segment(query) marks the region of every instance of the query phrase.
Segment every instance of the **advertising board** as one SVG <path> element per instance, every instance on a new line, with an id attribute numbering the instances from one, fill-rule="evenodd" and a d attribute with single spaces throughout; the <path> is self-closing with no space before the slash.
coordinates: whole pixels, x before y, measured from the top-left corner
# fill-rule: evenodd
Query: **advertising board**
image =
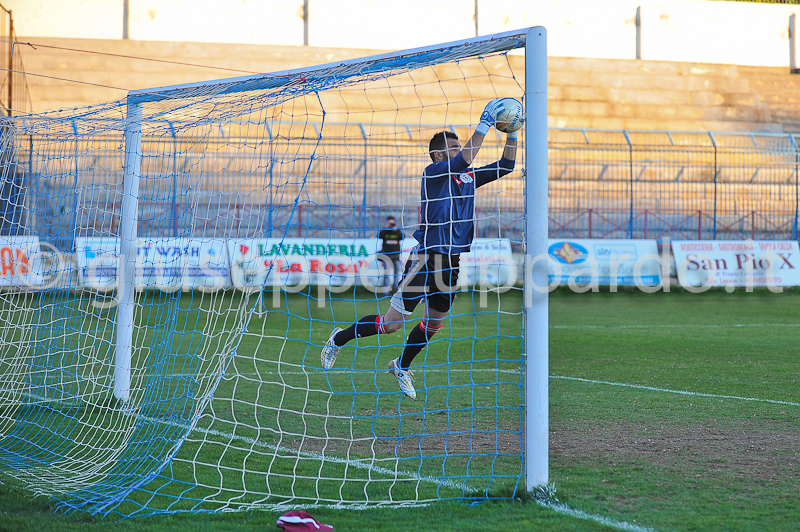
<path id="1" fill-rule="evenodd" d="M 458 285 L 463 287 L 480 285 L 485 286 L 509 286 L 514 284 L 518 274 L 513 257 L 510 240 L 502 238 L 474 238 L 470 252 L 461 254 L 460 263 Z M 413 248 L 418 244 L 414 238 L 405 238 L 402 243 L 401 261 L 405 263 Z"/>
<path id="2" fill-rule="evenodd" d="M 32 288 L 41 287 L 44 281 L 39 239 L 35 236 L 0 236 L 0 287 L 27 287 Z"/>
<path id="3" fill-rule="evenodd" d="M 267 238 L 263 239 L 232 239 L 227 242 L 233 284 L 240 288 L 252 288 L 263 286 L 303 287 L 308 285 L 341 286 L 366 285 L 376 286 L 382 272 L 376 258 L 378 240 L 373 238 L 342 239 L 338 238 Z"/>
<path id="4" fill-rule="evenodd" d="M 136 288 L 156 288 L 166 291 L 177 290 L 183 288 L 217 289 L 231 285 L 229 264 L 224 239 L 161 238 L 157 239 L 139 238 L 137 242 L 136 275 Z M 116 287 L 120 244 L 119 238 L 111 237 L 80 237 L 76 240 L 76 260 L 78 268 L 78 281 L 81 286 L 97 289 L 111 289 Z"/>
<path id="5" fill-rule="evenodd" d="M 662 272 L 656 240 L 610 239 L 548 239 L 548 283 L 587 285 L 591 284 L 604 285 L 655 286 L 661 282 Z"/>
<path id="6" fill-rule="evenodd" d="M 676 264 L 678 281 L 683 287 L 740 286 L 800 286 L 800 254 L 797 241 L 721 241 L 672 241 L 672 249 Z"/>

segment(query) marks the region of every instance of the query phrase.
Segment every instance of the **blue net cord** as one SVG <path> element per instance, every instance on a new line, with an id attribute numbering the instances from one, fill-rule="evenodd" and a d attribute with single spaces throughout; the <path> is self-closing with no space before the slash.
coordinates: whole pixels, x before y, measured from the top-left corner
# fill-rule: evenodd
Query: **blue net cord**
<path id="1" fill-rule="evenodd" d="M 390 213 L 408 236 L 418 224 L 420 175 L 428 160 L 427 141 L 436 131 L 453 127 L 465 141 L 486 101 L 501 95 L 522 98 L 522 57 L 505 54 L 522 43 L 518 37 L 318 69 L 293 76 L 264 77 L 131 96 L 142 108 L 136 286 L 117 286 L 126 101 L 22 117 L 10 123 L 6 140 L 25 185 L 18 209 L 3 215 L 18 232 L 0 237 L 30 255 L 31 270 L 0 296 L 0 322 L 6 330 L 0 352 L 0 469 L 36 493 L 54 497 L 63 509 L 124 516 L 322 504 L 352 506 L 424 504 L 436 500 L 492 496 L 502 486 L 518 486 L 521 476 L 521 339 L 520 286 L 486 295 L 466 285 L 444 327 L 417 360 L 418 402 L 403 400 L 396 381 L 386 373 L 387 361 L 398 356 L 410 328 L 346 347 L 333 371 L 320 370 L 319 352 L 332 327 L 387 310 L 390 295 L 382 290 L 387 273 L 374 261 L 378 233 Z M 519 169 L 477 200 L 478 236 L 506 241 L 510 253 L 520 250 L 521 234 L 511 217 L 522 217 L 521 173 Z M 118 292 L 136 289 L 129 402 L 114 398 Z M 498 159 L 503 138 L 488 137 L 477 165 Z M 359 285 L 341 288 L 359 270 Z"/>

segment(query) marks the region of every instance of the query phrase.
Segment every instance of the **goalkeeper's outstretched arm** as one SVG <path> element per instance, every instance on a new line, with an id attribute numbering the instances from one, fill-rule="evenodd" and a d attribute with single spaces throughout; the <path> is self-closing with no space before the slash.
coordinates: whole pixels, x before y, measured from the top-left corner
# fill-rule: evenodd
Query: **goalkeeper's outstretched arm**
<path id="1" fill-rule="evenodd" d="M 506 141 L 502 157 L 509 161 L 515 161 L 517 153 L 517 132 L 513 132 L 508 134 L 507 135 Z"/>
<path id="2" fill-rule="evenodd" d="M 482 143 L 485 137 L 485 133 L 481 133 L 480 131 L 476 130 L 464 146 L 461 151 L 462 156 L 467 166 L 470 166 L 480 150 Z"/>
<path id="3" fill-rule="evenodd" d="M 506 141 L 501 159 L 497 161 L 474 171 L 475 185 L 476 189 L 487 184 L 492 182 L 509 173 L 514 169 L 517 152 L 517 132 L 507 133 Z"/>

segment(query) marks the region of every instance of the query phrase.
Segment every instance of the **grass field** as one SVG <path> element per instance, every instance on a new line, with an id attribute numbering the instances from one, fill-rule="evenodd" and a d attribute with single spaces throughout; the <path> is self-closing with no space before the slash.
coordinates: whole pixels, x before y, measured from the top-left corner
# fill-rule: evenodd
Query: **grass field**
<path id="1" fill-rule="evenodd" d="M 796 530 L 800 515 L 795 499 L 800 485 L 800 379 L 797 371 L 800 293 L 734 292 L 647 294 L 637 292 L 582 294 L 558 291 L 550 299 L 550 393 L 551 475 L 559 504 L 513 501 L 442 502 L 421 508 L 350 510 L 315 508 L 311 513 L 340 530 L 479 530 L 514 526 L 522 530 Z M 258 440 L 285 447 L 308 441 L 310 452 L 400 464 L 420 474 L 409 486 L 427 500 L 431 483 L 418 480 L 434 474 L 495 495 L 510 494 L 518 468 L 520 380 L 512 377 L 520 362 L 520 294 L 509 292 L 487 309 L 476 308 L 476 300 L 465 294 L 458 299 L 454 318 L 418 362 L 425 365 L 424 377 L 417 380 L 421 401 L 401 400 L 395 382 L 380 371 L 399 350 L 400 337 L 373 338 L 343 352 L 332 375 L 318 374 L 318 346 L 326 339 L 332 325 L 385 308 L 386 301 L 341 302 L 319 310 L 302 296 L 293 296 L 280 310 L 253 322 L 215 395 L 221 401 L 197 423 L 202 432 L 184 443 L 169 473 L 179 482 L 195 479 L 205 486 L 196 493 L 184 485 L 176 491 L 201 499 L 220 473 L 217 466 L 180 472 L 202 453 L 221 448 L 220 455 L 256 473 L 264 464 L 247 460 L 270 455 L 246 445 L 224 447 L 213 431 L 227 433 L 235 425 L 242 442 Z M 249 530 L 273 528 L 277 514 L 265 511 L 98 520 L 85 514 L 55 515 L 51 501 L 8 487 L 0 494 L 0 530 Z M 318 475 L 320 467 L 294 459 L 294 463 L 271 463 L 277 482 L 291 470 L 302 479 L 292 485 L 289 499 L 298 502 L 316 493 L 301 481 Z M 166 500 L 174 496 L 175 481 L 131 497 L 134 502 Z M 472 478 L 464 477 L 470 445 L 502 459 L 475 460 Z M 263 478 L 242 474 L 224 490 L 263 483 Z M 365 489 L 365 470 L 346 470 L 356 491 Z M 277 405 L 299 404 L 320 416 L 300 416 L 301 408 L 275 414 Z M 380 499 L 386 485 L 375 473 L 369 497 Z M 264 382 L 247 387 L 247 375 L 257 374 Z M 179 325 L 180 330 L 208 329 L 209 324 Z M 275 352 L 280 352 L 280 377 L 263 378 L 276 372 Z M 331 477 L 344 472 L 340 465 L 330 464 Z M 488 484 L 487 470 L 503 482 Z M 448 489 L 439 495 L 460 496 L 459 489 Z M 157 368 L 145 357 L 137 367 Z M 327 449 L 318 434 L 332 435 Z M 490 408 L 474 410 L 464 407 L 473 403 Z M 390 493 L 397 499 L 407 495 L 403 490 Z"/>

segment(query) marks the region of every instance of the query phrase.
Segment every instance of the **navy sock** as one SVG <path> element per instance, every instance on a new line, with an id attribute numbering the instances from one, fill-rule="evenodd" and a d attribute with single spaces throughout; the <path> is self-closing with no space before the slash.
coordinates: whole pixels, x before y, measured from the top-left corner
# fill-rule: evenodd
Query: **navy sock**
<path id="1" fill-rule="evenodd" d="M 381 316 L 377 315 L 371 315 L 363 317 L 356 323 L 338 333 L 334 338 L 334 342 L 339 348 L 357 337 L 366 337 L 378 334 Z"/>
<path id="2" fill-rule="evenodd" d="M 400 362 L 400 368 L 405 370 L 409 368 L 413 360 L 427 344 L 432 336 L 441 328 L 441 325 L 435 328 L 427 326 L 424 320 L 415 326 L 409 334 L 406 343 Z"/>

